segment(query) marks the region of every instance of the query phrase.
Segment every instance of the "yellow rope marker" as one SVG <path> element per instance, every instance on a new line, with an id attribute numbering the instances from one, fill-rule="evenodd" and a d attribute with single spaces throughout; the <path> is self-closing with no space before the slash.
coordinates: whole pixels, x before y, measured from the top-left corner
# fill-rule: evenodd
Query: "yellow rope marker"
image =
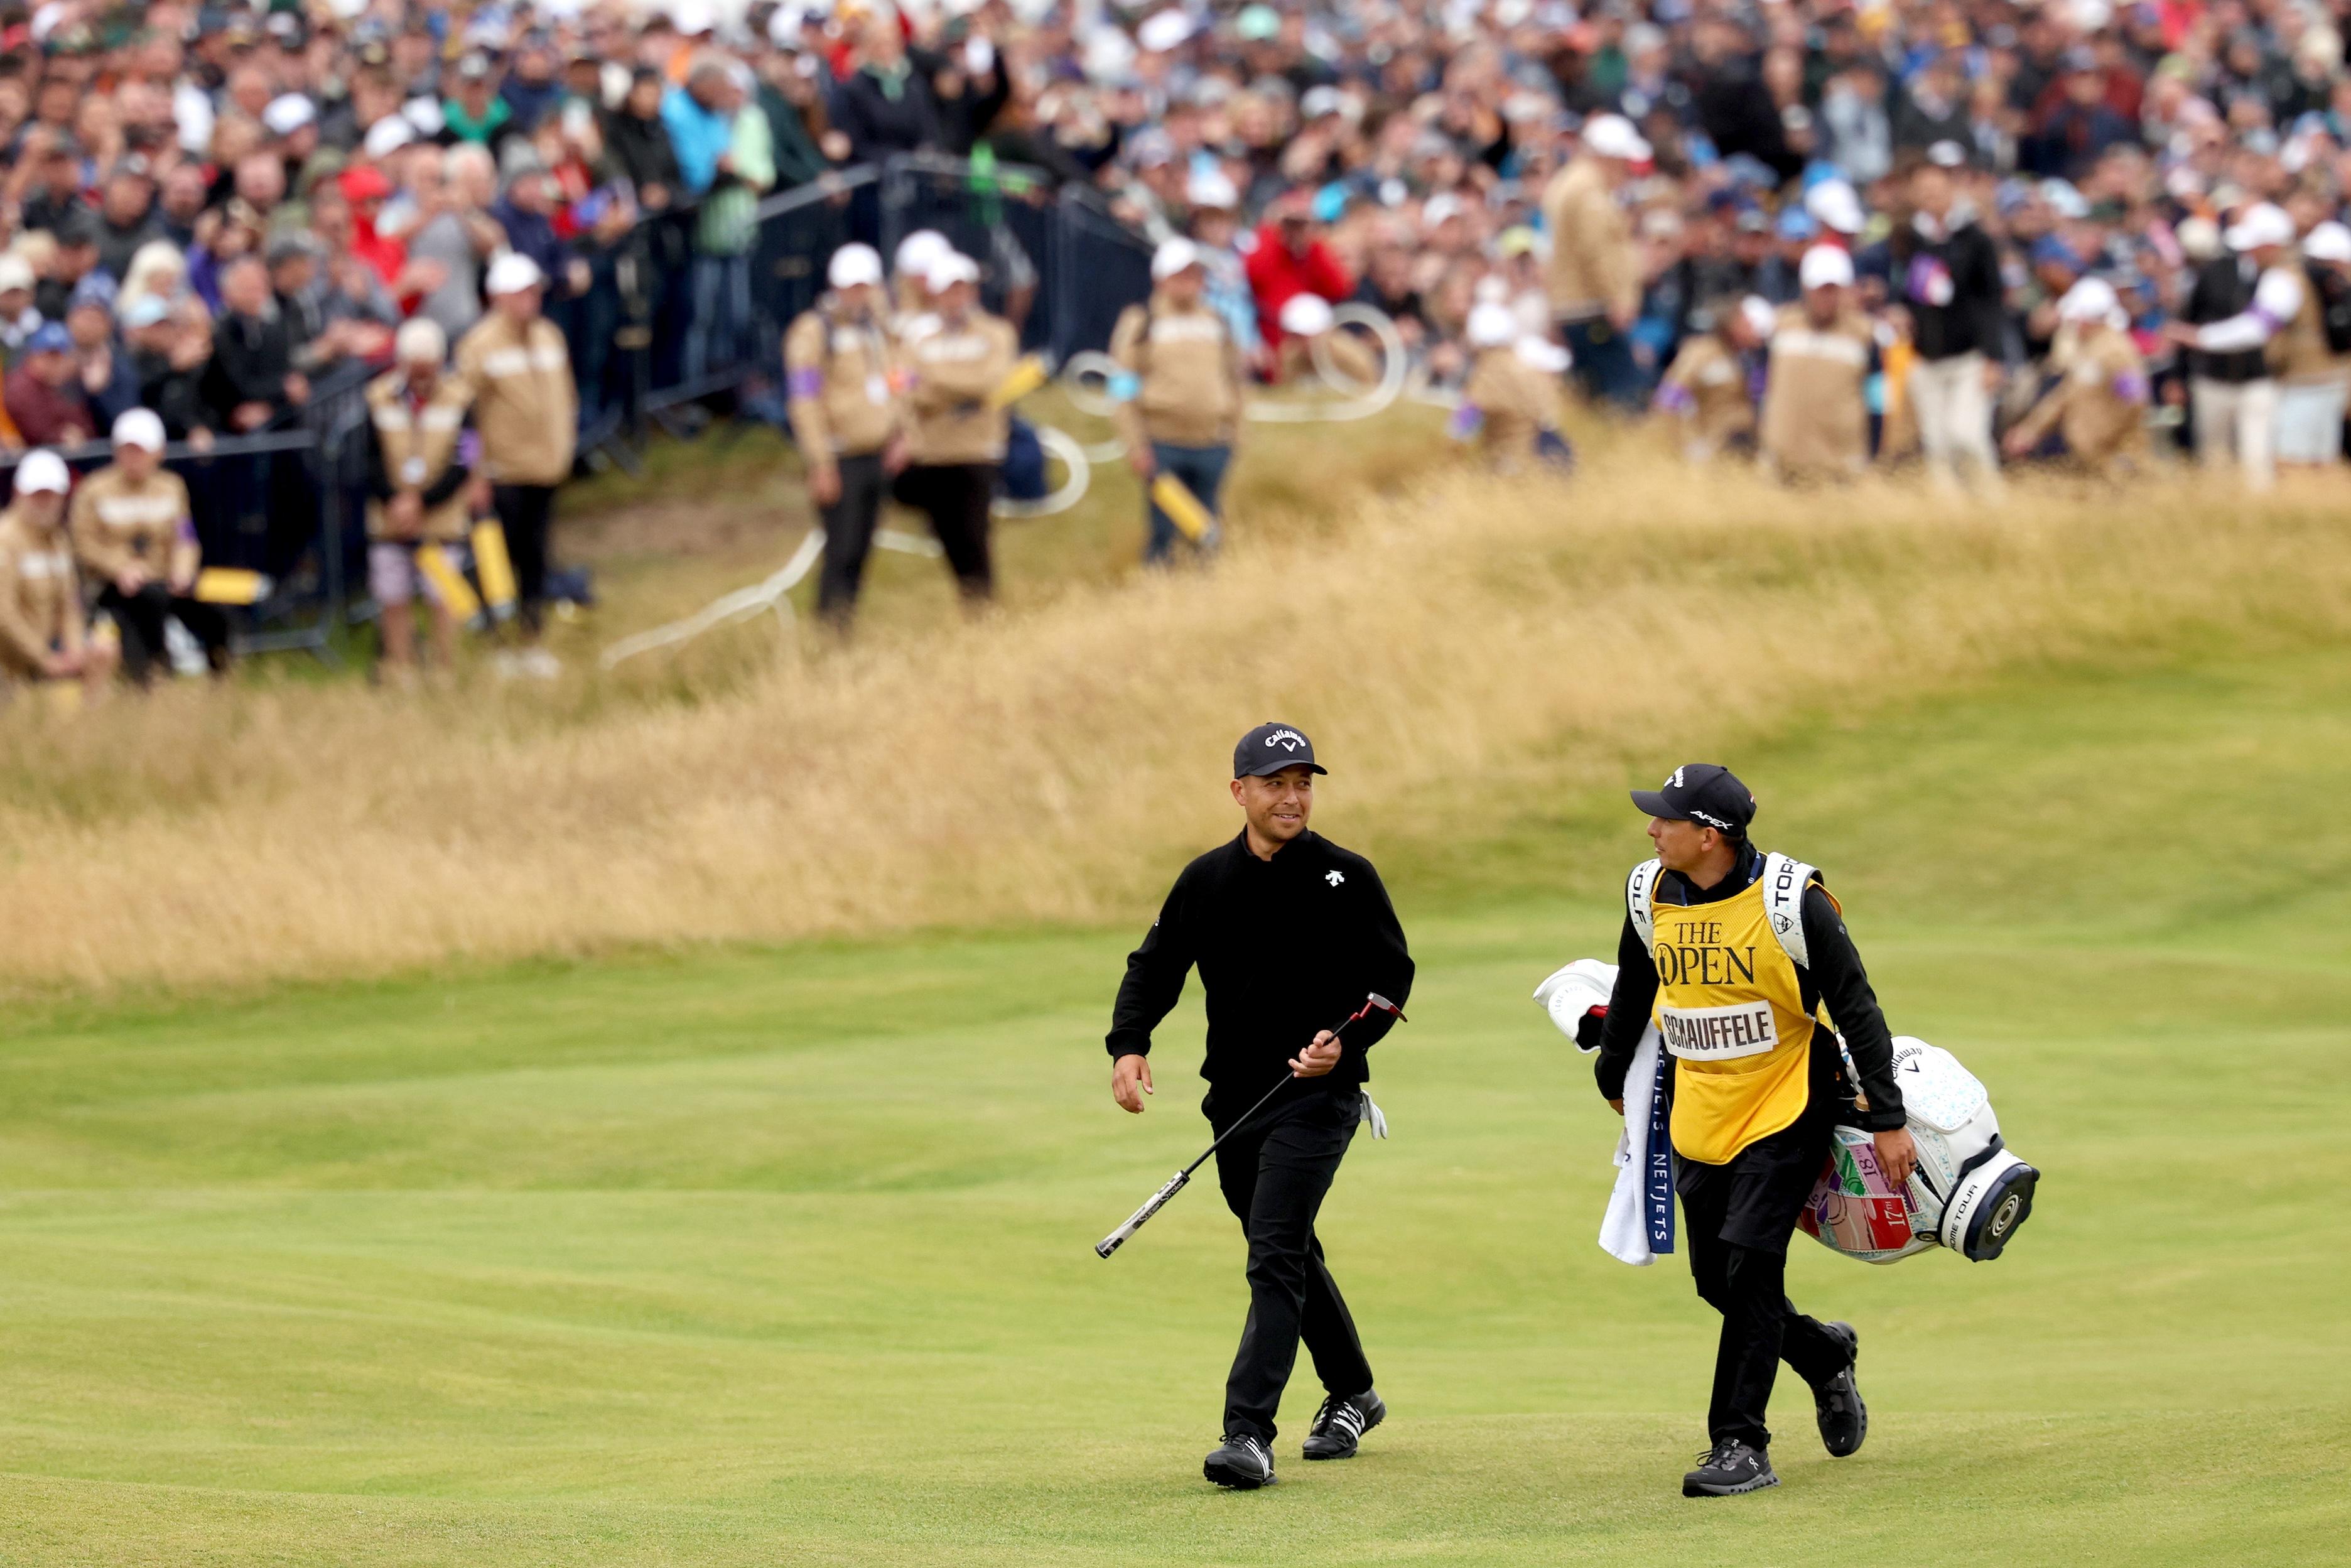
<path id="1" fill-rule="evenodd" d="M 514 616 L 518 591 L 501 524 L 494 518 L 485 518 L 475 522 L 471 528 L 471 544 L 483 597 L 495 619 L 505 621 Z"/>
<path id="2" fill-rule="evenodd" d="M 202 569 L 198 573 L 193 594 L 198 601 L 208 604 L 248 606 L 257 603 L 268 593 L 272 585 L 269 578 L 255 570 L 217 567 Z"/>
<path id="3" fill-rule="evenodd" d="M 1163 472 L 1153 480 L 1150 488 L 1151 499 L 1185 536 L 1196 544 L 1204 541 L 1215 527 L 1215 519 L 1190 489 L 1173 475 Z"/>
<path id="4" fill-rule="evenodd" d="M 989 395 L 987 401 L 989 408 L 998 410 L 1008 407 L 1024 396 L 1044 385 L 1049 377 L 1042 358 L 1032 355 L 1022 359 Z"/>
<path id="5" fill-rule="evenodd" d="M 429 541 L 419 545 L 414 555 L 418 569 L 435 591 L 442 605 L 461 622 L 471 625 L 482 617 L 481 601 L 439 545 Z"/>

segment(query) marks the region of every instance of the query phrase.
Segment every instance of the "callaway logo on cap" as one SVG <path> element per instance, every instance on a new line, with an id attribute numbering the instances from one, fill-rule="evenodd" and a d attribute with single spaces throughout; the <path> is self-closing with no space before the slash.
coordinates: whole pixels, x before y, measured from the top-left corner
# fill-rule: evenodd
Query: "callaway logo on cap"
<path id="1" fill-rule="evenodd" d="M 1631 790 L 1632 803 L 1651 816 L 1695 822 L 1733 835 L 1742 835 L 1756 813 L 1753 793 L 1725 768 L 1713 764 L 1687 764 L 1677 768 L 1657 790 Z"/>
<path id="2" fill-rule="evenodd" d="M 1316 763 L 1311 742 L 1296 727 L 1270 720 L 1250 730 L 1237 745 L 1234 756 L 1234 778 L 1267 776 L 1291 766 L 1301 766 L 1319 775 L 1328 771 Z"/>

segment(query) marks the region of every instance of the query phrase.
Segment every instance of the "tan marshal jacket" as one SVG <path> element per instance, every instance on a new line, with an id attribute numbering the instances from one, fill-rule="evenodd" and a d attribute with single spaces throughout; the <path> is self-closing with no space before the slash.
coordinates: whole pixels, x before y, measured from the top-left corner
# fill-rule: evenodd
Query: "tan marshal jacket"
<path id="1" fill-rule="evenodd" d="M 1505 472 L 1525 467 L 1536 461 L 1539 433 L 1559 428 L 1559 408 L 1557 381 L 1525 361 L 1512 345 L 1479 350 L 1461 392 L 1464 403 L 1476 408 L 1480 415 L 1478 440 L 1481 452 L 1495 467 Z"/>
<path id="2" fill-rule="evenodd" d="M 54 648 L 70 651 L 79 647 L 82 640 L 82 609 L 70 542 L 63 529 L 36 532 L 16 506 L 0 511 L 0 671 L 25 676 L 38 676 L 41 660 Z"/>
<path id="3" fill-rule="evenodd" d="M 1743 361 L 1717 333 L 1708 332 L 1686 338 L 1662 381 L 1657 401 L 1660 407 L 1683 420 L 1685 455 L 1698 461 L 1716 455 L 1735 437 L 1754 432 L 1757 416 Z"/>
<path id="4" fill-rule="evenodd" d="M 1546 265 L 1545 284 L 1551 308 L 1560 319 L 1573 321 L 1599 318 L 1614 307 L 1628 314 L 1637 309 L 1641 295 L 1638 256 L 1627 217 L 1597 160 L 1579 156 L 1555 175 L 1541 195 L 1541 204 L 1553 248 Z"/>
<path id="5" fill-rule="evenodd" d="M 569 478 L 576 446 L 578 405 L 563 333 L 550 321 L 538 317 L 521 329 L 494 309 L 464 336 L 455 353 L 456 371 L 474 391 L 475 427 L 481 442 L 484 470 L 496 484 L 553 486 Z"/>
<path id="6" fill-rule="evenodd" d="M 940 322 L 904 343 L 904 354 L 914 377 L 908 402 L 914 419 L 908 459 L 914 464 L 935 465 L 998 463 L 1003 458 L 1008 429 L 1008 412 L 987 405 L 989 396 L 1005 381 L 1016 363 L 1019 345 L 1015 329 L 1004 319 L 975 308 L 959 328 Z"/>
<path id="7" fill-rule="evenodd" d="M 370 383 L 365 392 L 374 440 L 378 443 L 385 473 L 397 488 L 428 491 L 445 476 L 456 458 L 473 392 L 461 377 L 445 373 L 440 376 L 432 397 L 419 409 L 412 409 L 405 373 L 396 370 Z M 460 540 L 467 535 L 469 513 L 463 487 L 424 514 L 423 538 L 443 542 Z M 371 539 L 389 538 L 384 504 L 371 497 L 366 508 L 366 529 Z"/>
<path id="8" fill-rule="evenodd" d="M 118 465 L 110 465 L 89 476 L 74 493 L 69 508 L 69 526 L 76 559 L 93 579 L 110 582 L 130 565 L 138 564 L 154 580 L 169 580 L 176 564 L 192 572 L 199 559 L 186 486 L 177 475 L 161 468 L 141 484 L 133 484 Z"/>
<path id="9" fill-rule="evenodd" d="M 1781 308 L 1770 350 L 1767 391 L 1763 401 L 1759 444 L 1764 455 L 1782 473 L 1803 475 L 1854 475 L 1865 466 L 1869 456 L 1865 392 L 1874 333 L 1867 318 L 1850 308 L 1825 328 L 1813 327 L 1801 304 Z"/>
<path id="10" fill-rule="evenodd" d="M 2143 358 L 2127 332 L 2101 325 L 2080 335 L 2059 382 L 2048 390 L 2015 428 L 2015 434 L 2027 445 L 2038 444 L 2053 427 L 2059 431 L 2072 457 L 2101 466 L 2147 451 L 2149 444 L 2146 422 L 2149 382 Z"/>
<path id="11" fill-rule="evenodd" d="M 1244 357 L 1223 317 L 1202 304 L 1181 309 L 1156 295 L 1148 304 L 1129 307 L 1120 317 L 1110 342 L 1110 356 L 1138 381 L 1136 397 L 1120 405 L 1118 419 L 1123 437 L 1132 445 L 1149 441 L 1186 447 L 1231 445 L 1238 434 L 1247 373 Z"/>
<path id="12" fill-rule="evenodd" d="M 878 318 L 862 322 L 845 318 L 829 297 L 794 320 L 784 340 L 789 413 L 795 440 L 808 457 L 870 455 L 882 450 L 903 425 L 905 411 L 891 379 L 898 371 L 897 350 L 890 328 Z"/>

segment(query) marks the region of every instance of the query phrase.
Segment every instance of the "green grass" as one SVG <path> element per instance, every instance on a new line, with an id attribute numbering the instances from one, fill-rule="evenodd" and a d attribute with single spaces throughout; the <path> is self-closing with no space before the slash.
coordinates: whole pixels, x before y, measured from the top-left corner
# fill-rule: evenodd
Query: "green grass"
<path id="1" fill-rule="evenodd" d="M 1088 1245 L 1198 1147 L 1192 1001 L 1163 1034 L 1162 1095 L 1139 1122 L 1111 1107 L 1098 1040 L 1129 931 L 1015 933 L 565 967 L 107 1011 L 60 1004 L 12 1023 L 0 1052 L 0 1561 L 33 1563 L 2306 1563 L 2340 1557 L 2351 1404 L 2342 1218 L 2351 951 L 2351 653 L 2314 651 L 2187 669 L 2049 672 L 1851 726 L 1826 720 L 1735 758 L 1764 796 L 1761 837 L 1828 866 L 1896 1028 L 1951 1047 L 1991 1084 L 2011 1145 L 2046 1172 L 2035 1217 L 2005 1260 L 1980 1267 L 1940 1253 L 1869 1270 L 1800 1241 L 1790 1272 L 1799 1304 L 1861 1325 L 1870 1446 L 1843 1463 L 1818 1453 L 1802 1392 L 1782 1383 L 1776 1493 L 1702 1504 L 1675 1495 L 1701 1429 L 1713 1329 L 1678 1263 L 1626 1270 L 1593 1246 L 1614 1128 L 1578 1059 L 1526 998 L 1549 967 L 1613 942 L 1614 883 L 1643 843 L 1618 799 L 1540 800 L 1463 828 L 1458 850 L 1386 865 L 1423 967 L 1411 1022 L 1374 1059 L 1394 1140 L 1355 1147 L 1323 1226 L 1395 1415 L 1352 1464 L 1306 1467 L 1293 1454 L 1317 1393 L 1303 1368 L 1285 1411 L 1283 1485 L 1256 1496 L 1219 1495 L 1198 1479 L 1242 1306 L 1239 1241 L 1211 1186 L 1186 1194 L 1108 1265 Z M 1333 779 L 1322 825 L 1349 841 L 1344 781 Z"/>

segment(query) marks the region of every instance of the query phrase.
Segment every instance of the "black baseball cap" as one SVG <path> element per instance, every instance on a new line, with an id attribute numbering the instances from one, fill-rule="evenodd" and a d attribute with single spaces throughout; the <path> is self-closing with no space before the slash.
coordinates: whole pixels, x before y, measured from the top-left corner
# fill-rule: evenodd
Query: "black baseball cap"
<path id="1" fill-rule="evenodd" d="M 1698 763 L 1678 767 L 1657 790 L 1631 790 L 1630 799 L 1638 809 L 1651 816 L 1695 822 L 1733 836 L 1742 836 L 1755 815 L 1756 804 L 1752 792 L 1734 775 L 1720 765 Z"/>
<path id="2" fill-rule="evenodd" d="M 1315 761 L 1311 742 L 1296 727 L 1276 721 L 1268 721 L 1249 731 L 1236 746 L 1234 756 L 1234 778 L 1268 776 L 1290 766 L 1303 766 L 1318 775 L 1328 771 Z"/>

